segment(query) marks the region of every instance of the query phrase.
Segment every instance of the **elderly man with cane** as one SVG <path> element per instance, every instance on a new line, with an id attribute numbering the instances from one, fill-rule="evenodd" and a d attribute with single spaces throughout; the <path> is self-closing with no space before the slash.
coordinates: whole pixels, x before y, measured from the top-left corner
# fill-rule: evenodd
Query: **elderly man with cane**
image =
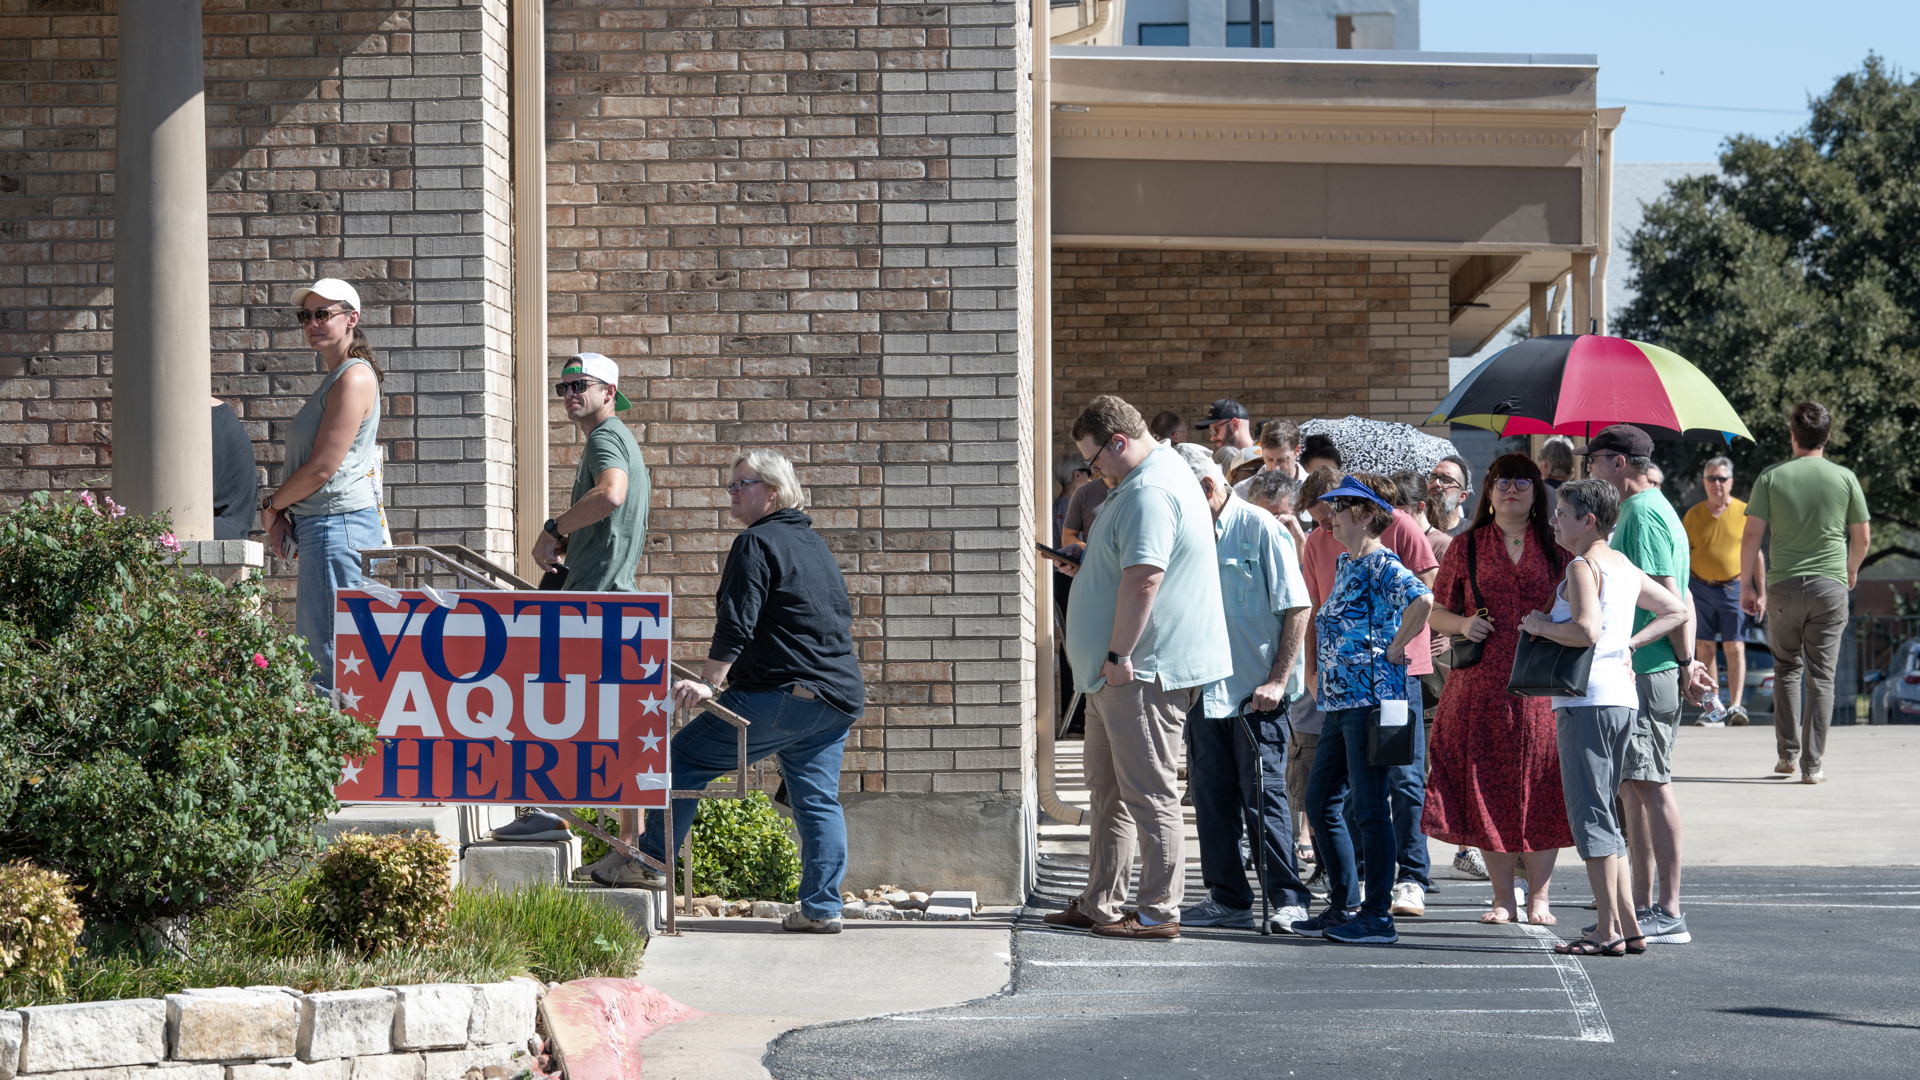
<path id="1" fill-rule="evenodd" d="M 1254 859 L 1262 886 L 1263 910 L 1265 932 L 1292 933 L 1292 923 L 1306 919 L 1309 896 L 1295 863 L 1290 802 L 1286 784 L 1289 707 L 1305 689 L 1303 649 L 1309 612 L 1309 597 L 1292 544 L 1270 514 L 1233 494 L 1220 467 L 1202 448 L 1180 447 L 1214 515 L 1219 580 L 1234 673 L 1209 685 L 1187 719 L 1188 766 L 1207 899 L 1180 912 L 1182 925 L 1249 929 L 1258 926 L 1239 845 L 1243 824 L 1256 840 Z"/>

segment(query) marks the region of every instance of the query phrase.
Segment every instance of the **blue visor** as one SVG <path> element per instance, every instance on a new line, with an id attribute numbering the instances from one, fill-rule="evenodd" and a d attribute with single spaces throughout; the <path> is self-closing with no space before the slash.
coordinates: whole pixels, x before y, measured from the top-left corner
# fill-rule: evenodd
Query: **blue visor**
<path id="1" fill-rule="evenodd" d="M 1381 508 L 1391 512 L 1394 508 L 1369 487 L 1348 475 L 1339 485 L 1320 496 L 1319 502 L 1329 502 L 1342 498 L 1358 498 L 1368 500 Z"/>

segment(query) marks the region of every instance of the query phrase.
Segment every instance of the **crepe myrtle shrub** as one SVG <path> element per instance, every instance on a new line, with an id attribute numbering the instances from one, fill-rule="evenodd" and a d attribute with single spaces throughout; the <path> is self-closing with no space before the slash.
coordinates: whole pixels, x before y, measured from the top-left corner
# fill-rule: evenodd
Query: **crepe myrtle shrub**
<path id="1" fill-rule="evenodd" d="M 312 686 L 313 666 L 304 643 L 274 619 L 271 593 L 258 579 L 229 584 L 173 566 L 180 549 L 165 518 L 128 515 L 108 500 L 37 493 L 0 522 L 0 860 L 25 858 L 71 877 L 88 921 L 139 928 L 192 915 L 242 894 L 262 871 L 299 859 L 311 849 L 313 829 L 332 810 L 343 757 L 369 754 L 373 739 L 364 724 L 332 707 Z"/>
<path id="2" fill-rule="evenodd" d="M 418 831 L 404 834 L 369 834 L 350 832 L 336 839 L 318 860 L 309 894 L 314 904 L 313 914 L 324 937 L 332 944 L 374 957 L 390 949 L 432 945 L 445 934 L 454 901 L 449 866 L 453 850 L 433 832 Z"/>

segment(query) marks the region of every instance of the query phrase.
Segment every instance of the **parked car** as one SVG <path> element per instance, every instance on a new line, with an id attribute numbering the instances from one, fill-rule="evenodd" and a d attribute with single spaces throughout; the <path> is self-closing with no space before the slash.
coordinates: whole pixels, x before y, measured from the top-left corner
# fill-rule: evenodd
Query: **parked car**
<path id="1" fill-rule="evenodd" d="M 1896 648 L 1886 670 L 1868 673 L 1864 679 L 1870 684 L 1869 698 L 1870 724 L 1920 724 L 1920 638 L 1910 638 Z"/>
<path id="2" fill-rule="evenodd" d="M 1750 718 L 1758 717 L 1762 723 L 1772 722 L 1774 684 L 1774 661 L 1763 627 L 1748 627 L 1746 642 L 1745 694 L 1742 703 Z M 1730 703 L 1728 672 L 1723 656 L 1717 664 L 1719 697 L 1723 705 Z M 1696 723 L 1702 711 L 1689 704 L 1683 704 L 1683 723 Z"/>

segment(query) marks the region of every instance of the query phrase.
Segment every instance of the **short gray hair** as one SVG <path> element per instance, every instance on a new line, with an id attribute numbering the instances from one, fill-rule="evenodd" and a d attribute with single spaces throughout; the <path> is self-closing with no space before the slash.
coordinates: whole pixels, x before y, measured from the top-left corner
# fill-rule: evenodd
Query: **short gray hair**
<path id="1" fill-rule="evenodd" d="M 1624 456 L 1628 470 L 1632 475 L 1644 477 L 1657 466 L 1651 457 Z"/>
<path id="2" fill-rule="evenodd" d="M 1293 478 L 1276 470 L 1268 470 L 1256 474 L 1249 483 L 1247 494 L 1249 499 L 1262 505 L 1277 505 L 1284 502 L 1297 502 L 1300 484 Z"/>
<path id="3" fill-rule="evenodd" d="M 774 489 L 776 509 L 805 509 L 809 500 L 799 482 L 792 463 L 788 458 L 772 450 L 761 448 L 739 450 L 729 469 L 729 474 L 743 464 L 754 471 L 767 487 Z"/>
<path id="4" fill-rule="evenodd" d="M 1187 462 L 1197 480 L 1212 478 L 1219 487 L 1227 486 L 1227 476 L 1206 449 L 1193 443 L 1181 443 L 1175 449 Z"/>
<path id="5" fill-rule="evenodd" d="M 1088 469 L 1087 461 L 1077 452 L 1066 452 L 1056 459 L 1054 466 L 1054 476 L 1056 483 L 1064 487 L 1071 484 L 1074 472 Z"/>
<path id="6" fill-rule="evenodd" d="M 1577 518 L 1595 516 L 1597 531 L 1603 536 L 1610 534 L 1618 519 L 1620 498 L 1617 489 L 1610 483 L 1596 479 L 1564 482 L 1557 490 L 1558 497 Z"/>
<path id="7" fill-rule="evenodd" d="M 1703 466 L 1702 471 L 1703 476 L 1708 471 L 1720 466 L 1725 466 L 1730 475 L 1735 471 L 1731 459 L 1725 456 L 1717 456 L 1708 460 Z"/>

